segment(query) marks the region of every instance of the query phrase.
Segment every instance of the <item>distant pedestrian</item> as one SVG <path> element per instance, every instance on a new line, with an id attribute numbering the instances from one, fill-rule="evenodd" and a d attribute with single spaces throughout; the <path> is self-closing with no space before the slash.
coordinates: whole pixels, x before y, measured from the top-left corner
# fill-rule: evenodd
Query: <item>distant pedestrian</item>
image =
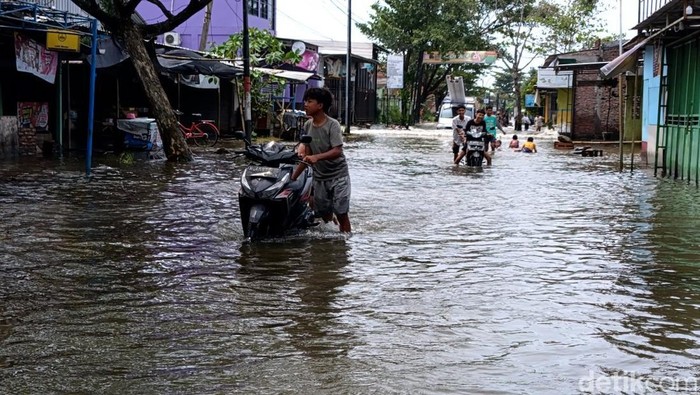
<path id="1" fill-rule="evenodd" d="M 544 124 L 544 119 L 542 115 L 539 115 L 535 117 L 535 126 L 536 132 L 541 132 Z"/>
<path id="2" fill-rule="evenodd" d="M 522 117 L 521 122 L 525 131 L 528 131 L 531 123 L 529 116 L 526 114 L 525 113 Z"/>

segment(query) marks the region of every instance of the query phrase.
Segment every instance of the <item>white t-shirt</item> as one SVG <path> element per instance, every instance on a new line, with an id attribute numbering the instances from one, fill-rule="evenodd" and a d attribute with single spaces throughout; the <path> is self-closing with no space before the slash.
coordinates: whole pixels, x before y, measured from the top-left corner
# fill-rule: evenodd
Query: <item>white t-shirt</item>
<path id="1" fill-rule="evenodd" d="M 464 119 L 460 119 L 459 115 L 454 117 L 452 121 L 453 137 L 453 142 L 459 145 L 463 143 L 462 138 L 460 134 L 460 130 L 464 132 L 467 122 L 471 119 L 465 114 Z M 461 129 L 457 128 L 461 125 Z"/>

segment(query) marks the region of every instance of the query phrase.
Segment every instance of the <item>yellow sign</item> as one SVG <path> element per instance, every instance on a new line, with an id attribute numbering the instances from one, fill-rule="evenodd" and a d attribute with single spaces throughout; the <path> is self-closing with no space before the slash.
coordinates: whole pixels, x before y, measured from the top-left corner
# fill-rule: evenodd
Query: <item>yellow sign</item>
<path id="1" fill-rule="evenodd" d="M 79 35 L 69 31 L 51 30 L 47 32 L 47 49 L 53 50 L 72 51 L 79 52 L 80 39 Z"/>

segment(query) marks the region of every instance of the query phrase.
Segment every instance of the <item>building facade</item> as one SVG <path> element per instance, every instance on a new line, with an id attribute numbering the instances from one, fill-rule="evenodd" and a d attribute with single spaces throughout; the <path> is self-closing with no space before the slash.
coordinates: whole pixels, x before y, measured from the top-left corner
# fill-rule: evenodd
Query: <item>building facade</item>
<path id="1" fill-rule="evenodd" d="M 643 124 L 647 143 L 645 150 L 653 162 L 655 174 L 700 184 L 700 64 L 696 61 L 700 55 L 700 4 L 683 0 L 640 0 L 639 23 L 637 27 L 639 34 L 644 40 L 638 51 L 643 51 L 645 96 L 642 104 L 643 112 Z M 632 53 L 627 56 L 636 58 L 638 54 Z"/>
<path id="2" fill-rule="evenodd" d="M 538 73 L 537 88 L 544 103 L 546 117 L 556 126 L 561 133 L 568 134 L 573 138 L 579 140 L 618 140 L 621 132 L 629 139 L 641 137 L 641 122 L 639 114 L 635 116 L 629 109 L 628 102 L 639 102 L 639 95 L 635 98 L 634 86 L 639 87 L 642 79 L 631 76 L 620 79 L 604 79 L 600 74 L 600 68 L 617 57 L 619 53 L 619 43 L 601 43 L 593 48 L 549 56 Z M 622 86 L 623 100 L 620 100 L 620 82 Z"/>
<path id="3" fill-rule="evenodd" d="M 201 10 L 176 29 L 160 37 L 160 41 L 167 44 L 198 50 L 208 50 L 214 45 L 220 44 L 226 41 L 230 35 L 243 31 L 243 1 L 248 1 L 248 27 L 270 31 L 274 36 L 276 29 L 276 0 L 245 0 L 237 1 L 213 0 L 208 7 Z M 142 2 L 137 10 L 147 23 L 151 23 L 166 19 L 162 11 L 152 3 Z M 170 0 L 170 11 L 176 11 L 186 6 L 190 0 Z"/>

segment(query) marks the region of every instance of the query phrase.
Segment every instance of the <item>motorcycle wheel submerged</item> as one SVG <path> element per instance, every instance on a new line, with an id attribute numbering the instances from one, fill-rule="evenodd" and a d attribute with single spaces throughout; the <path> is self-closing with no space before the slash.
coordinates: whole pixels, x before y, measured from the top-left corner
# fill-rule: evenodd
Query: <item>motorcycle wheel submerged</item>
<path id="1" fill-rule="evenodd" d="M 469 152 L 467 155 L 466 161 L 468 166 L 477 167 L 481 167 L 484 159 L 483 153 L 482 153 L 478 151 L 472 151 L 474 152 Z"/>

